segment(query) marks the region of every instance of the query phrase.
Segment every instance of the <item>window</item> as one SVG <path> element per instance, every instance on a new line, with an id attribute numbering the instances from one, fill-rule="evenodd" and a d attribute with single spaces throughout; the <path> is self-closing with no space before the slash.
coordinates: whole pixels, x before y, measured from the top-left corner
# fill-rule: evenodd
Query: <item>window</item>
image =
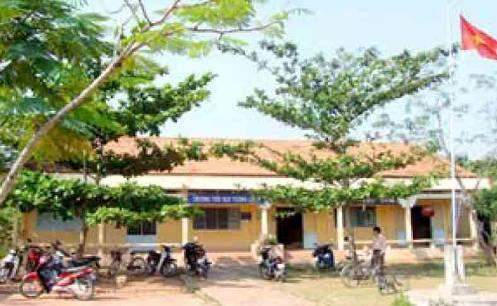
<path id="1" fill-rule="evenodd" d="M 222 230 L 233 229 L 240 229 L 240 224 L 241 216 L 240 209 L 236 208 L 203 208 L 203 215 L 196 216 L 193 225 L 194 229 Z"/>
<path id="2" fill-rule="evenodd" d="M 376 211 L 375 207 L 351 207 L 350 210 L 350 218 L 351 226 L 354 227 L 372 227 L 376 226 Z"/>
<path id="3" fill-rule="evenodd" d="M 128 226 L 127 233 L 127 235 L 156 235 L 156 223 L 154 222 L 141 222 L 137 224 L 132 226 Z"/>
<path id="4" fill-rule="evenodd" d="M 80 231 L 82 224 L 81 219 L 77 218 L 69 219 L 68 220 L 54 219 L 52 215 L 48 213 L 42 213 L 38 214 L 36 224 L 36 230 L 39 231 Z"/>

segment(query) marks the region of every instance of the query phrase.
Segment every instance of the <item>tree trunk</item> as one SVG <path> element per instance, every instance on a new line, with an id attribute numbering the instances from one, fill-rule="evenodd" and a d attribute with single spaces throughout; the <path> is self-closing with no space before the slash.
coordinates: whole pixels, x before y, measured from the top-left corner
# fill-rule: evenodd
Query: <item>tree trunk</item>
<path id="1" fill-rule="evenodd" d="M 497 260 L 495 252 L 493 243 L 491 241 L 491 234 L 487 233 L 484 229 L 482 222 L 478 222 L 478 239 L 479 245 L 482 249 L 485 260 L 486 263 L 491 266 L 497 266 Z"/>
<path id="2" fill-rule="evenodd" d="M 12 226 L 11 239 L 12 240 L 11 244 L 13 248 L 17 248 L 18 247 L 19 233 L 19 222 L 20 222 L 19 218 L 19 214 L 16 208 L 16 211 L 13 216 L 12 222 Z"/>
<path id="3" fill-rule="evenodd" d="M 104 83 L 120 64 L 123 60 L 129 56 L 129 51 L 132 48 L 130 47 L 122 52 L 121 55 L 114 59 L 96 79 L 69 103 L 62 108 L 52 117 L 39 128 L 27 143 L 13 164 L 3 182 L 0 191 L 0 205 L 4 203 L 8 195 L 14 187 L 19 173 L 31 156 L 37 145 L 47 133 L 57 125 L 61 121 L 73 110 L 80 106 L 102 83 Z"/>
<path id="4" fill-rule="evenodd" d="M 88 227 L 87 226 L 83 219 L 82 224 L 82 225 L 80 229 L 79 238 L 79 244 L 77 253 L 80 257 L 84 255 L 88 231 Z"/>

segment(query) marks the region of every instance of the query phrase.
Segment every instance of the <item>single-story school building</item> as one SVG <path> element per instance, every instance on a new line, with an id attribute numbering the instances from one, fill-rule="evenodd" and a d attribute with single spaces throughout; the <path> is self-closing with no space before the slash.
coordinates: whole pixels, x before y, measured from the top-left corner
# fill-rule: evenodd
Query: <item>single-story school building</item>
<path id="1" fill-rule="evenodd" d="M 189 162 L 166 173 L 151 173 L 130 179 L 142 185 L 154 184 L 163 187 L 165 192 L 186 198 L 189 204 L 201 207 L 206 213 L 193 219 L 169 220 L 162 223 L 144 223 L 130 228 L 100 225 L 90 229 L 88 237 L 88 248 L 95 248 L 104 245 L 106 249 L 124 246 L 169 243 L 173 244 L 184 243 L 196 237 L 210 251 L 247 251 L 259 238 L 271 235 L 288 248 L 312 248 L 315 243 L 332 243 L 339 249 L 344 249 L 344 241 L 349 224 L 358 243 L 370 243 L 372 226 L 380 226 L 392 247 L 407 248 L 440 246 L 452 240 L 450 193 L 453 183 L 459 191 L 459 185 L 450 179 L 441 179 L 432 187 L 408 199 L 376 199 L 344 209 L 340 207 L 327 212 L 296 213 L 286 218 L 278 217 L 277 211 L 289 209 L 281 203 L 272 203 L 255 200 L 247 191 L 265 185 L 291 184 L 298 185 L 306 184 L 274 173 L 250 163 L 223 158 L 219 159 L 213 158 L 205 161 Z M 58 239 L 67 244 L 77 244 L 79 240 L 79 221 L 73 220 L 64 222 L 52 219 L 49 215 L 31 213 L 23 216 L 22 237 L 37 242 L 48 242 Z M 427 157 L 403 169 L 385 172 L 383 176 L 387 182 L 407 181 L 415 176 L 424 175 L 438 167 L 447 165 L 446 161 L 433 157 Z M 459 209 L 457 240 L 462 244 L 476 246 L 477 228 L 467 209 Z M 306 140 L 261 140 L 264 145 L 278 152 L 309 152 L 313 147 L 311 142 Z M 457 169 L 466 189 L 472 191 L 489 187 L 489 181 L 462 169 Z M 107 145 L 106 149 L 119 153 L 137 154 L 134 138 L 122 138 Z M 103 184 L 114 185 L 124 182 L 126 178 L 116 175 L 110 175 L 103 180 Z M 55 173 L 61 177 L 73 178 L 82 177 L 82 173 Z M 393 151 L 406 148 L 405 144 L 387 144 L 388 149 Z M 149 138 L 162 146 L 173 140 L 165 138 Z M 199 139 L 205 142 L 216 141 L 211 139 Z"/>

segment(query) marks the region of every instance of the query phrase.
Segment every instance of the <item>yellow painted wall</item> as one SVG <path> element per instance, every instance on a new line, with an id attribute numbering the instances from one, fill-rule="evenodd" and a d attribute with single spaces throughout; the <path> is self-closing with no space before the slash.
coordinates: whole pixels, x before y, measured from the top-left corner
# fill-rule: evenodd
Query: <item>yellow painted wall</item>
<path id="1" fill-rule="evenodd" d="M 317 243 L 321 244 L 333 242 L 334 244 L 336 241 L 336 232 L 333 220 L 333 214 L 325 212 L 309 212 L 303 214 L 303 226 L 304 236 L 311 233 L 316 235 Z"/>
<path id="2" fill-rule="evenodd" d="M 260 211 L 255 204 L 252 205 L 240 205 L 241 213 L 250 212 L 252 217 L 251 220 L 246 221 L 242 220 L 240 225 L 240 229 L 234 230 L 193 230 L 193 222 L 189 221 L 189 226 L 190 238 L 196 236 L 200 243 L 204 244 L 208 249 L 221 251 L 224 250 L 249 250 L 251 244 L 255 242 L 259 238 L 260 228 Z M 214 205 L 210 205 L 207 207 L 217 207 Z M 221 207 L 226 207 L 226 205 L 222 205 Z"/>
<path id="3" fill-rule="evenodd" d="M 157 224 L 157 243 L 181 243 L 182 236 L 181 227 L 181 220 L 168 219 L 164 222 Z"/>
<path id="4" fill-rule="evenodd" d="M 349 213 L 350 213 L 346 207 L 344 211 L 346 221 L 345 222 L 345 236 L 350 235 L 354 237 L 356 241 L 365 241 L 371 240 L 372 236 L 372 227 L 349 227 L 346 225 L 350 223 Z M 376 217 L 377 225 L 381 226 L 387 239 L 391 239 L 388 234 L 390 230 L 390 223 L 392 224 L 395 222 L 388 220 L 394 216 L 390 212 L 391 208 L 388 207 L 384 208 L 380 206 L 375 207 L 376 211 Z"/>
<path id="5" fill-rule="evenodd" d="M 431 206 L 435 209 L 435 214 L 432 220 L 432 229 L 444 229 L 445 238 L 450 240 L 452 231 L 451 212 L 451 204 L 450 200 L 446 199 L 436 199 L 428 200 L 418 200 L 416 205 L 424 205 Z M 460 217 L 458 227 L 458 238 L 470 238 L 469 212 L 465 209 Z"/>
<path id="6" fill-rule="evenodd" d="M 23 231 L 22 235 L 25 239 L 30 238 L 35 242 L 44 243 L 52 242 L 58 240 L 66 244 L 77 244 L 79 241 L 79 231 L 37 231 L 36 228 L 37 212 L 32 212 L 24 215 L 23 226 Z M 97 242 L 97 233 L 95 229 L 91 228 L 88 232 L 87 239 L 89 243 L 93 243 Z"/>
<path id="7" fill-rule="evenodd" d="M 67 245 L 75 245 L 79 243 L 79 231 L 36 231 L 36 224 L 37 212 L 32 212 L 24 215 L 22 234 L 23 239 L 31 238 L 34 242 L 43 243 L 47 243 L 59 240 Z M 181 242 L 181 226 L 180 221 L 174 220 L 168 220 L 157 225 L 157 242 L 162 243 L 177 243 Z M 104 237 L 106 244 L 110 245 L 111 248 L 126 243 L 127 227 L 118 227 L 107 223 L 104 230 Z M 92 250 L 91 245 L 98 243 L 98 231 L 97 227 L 90 227 L 87 238 L 87 243 Z"/>
<path id="8" fill-rule="evenodd" d="M 189 240 L 195 236 L 208 248 L 212 250 L 248 250 L 251 244 L 260 238 L 261 218 L 261 212 L 256 204 L 240 205 L 241 212 L 251 212 L 251 220 L 247 221 L 242 220 L 240 230 L 193 230 L 193 221 L 189 220 Z M 334 213 L 321 212 L 317 213 L 303 213 L 303 233 L 316 233 L 318 243 L 336 242 L 336 227 Z M 57 239 L 66 244 L 77 244 L 79 240 L 79 231 L 36 231 L 36 212 L 24 214 L 23 233 L 23 239 L 30 238 L 35 242 L 50 242 Z M 401 206 L 391 205 L 377 205 L 376 210 L 377 224 L 381 227 L 388 240 L 397 240 L 400 232 L 405 231 L 405 221 L 404 210 Z M 444 229 L 446 238 L 450 238 L 450 200 L 419 200 L 416 205 L 432 205 L 435 210 L 435 215 L 432 220 L 432 227 Z M 168 220 L 157 225 L 157 243 L 181 243 L 181 220 Z M 105 240 L 107 244 L 116 245 L 126 243 L 126 227 L 117 228 L 112 225 L 105 225 Z M 370 241 L 372 234 L 372 227 L 357 227 L 352 229 L 357 241 Z M 467 211 L 461 219 L 459 238 L 469 238 L 469 225 Z M 276 205 L 269 210 L 269 233 L 276 237 Z M 90 228 L 88 235 L 88 245 L 98 243 L 97 228 Z M 345 228 L 345 235 L 349 234 Z M 213 204 L 207 207 L 215 207 Z"/>

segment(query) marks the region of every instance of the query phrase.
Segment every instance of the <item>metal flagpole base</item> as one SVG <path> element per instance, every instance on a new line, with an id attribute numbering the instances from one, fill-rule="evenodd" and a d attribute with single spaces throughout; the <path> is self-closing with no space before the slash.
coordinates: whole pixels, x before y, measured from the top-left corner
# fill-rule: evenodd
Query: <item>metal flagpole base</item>
<path id="1" fill-rule="evenodd" d="M 464 295 L 472 295 L 477 294 L 477 290 L 465 282 L 465 273 L 463 255 L 463 250 L 462 246 L 457 246 L 455 251 L 452 245 L 445 245 L 444 252 L 445 278 L 445 283 L 440 286 L 439 289 L 443 296 Z"/>

